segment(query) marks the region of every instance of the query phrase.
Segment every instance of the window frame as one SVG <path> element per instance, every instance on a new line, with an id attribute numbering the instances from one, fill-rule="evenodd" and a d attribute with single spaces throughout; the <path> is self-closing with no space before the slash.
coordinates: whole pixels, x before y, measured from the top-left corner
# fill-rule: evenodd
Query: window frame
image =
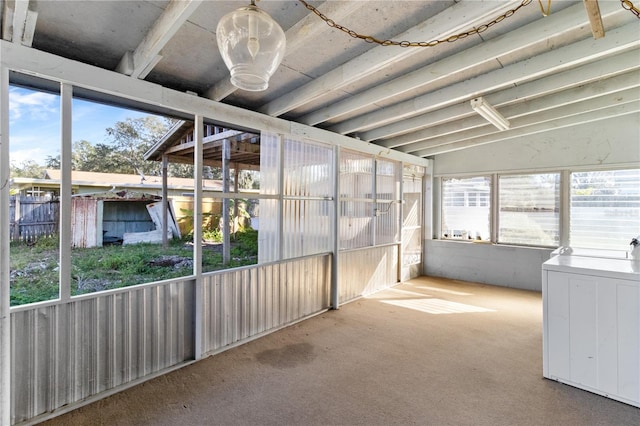
<path id="1" fill-rule="evenodd" d="M 503 173 L 495 174 L 495 207 L 494 211 L 495 217 L 494 226 L 495 234 L 495 238 L 492 240 L 495 244 L 504 245 L 529 247 L 550 248 L 556 248 L 562 246 L 562 224 L 563 220 L 562 215 L 562 184 L 563 174 L 559 171 L 546 171 L 542 172 Z M 530 244 L 506 241 L 500 241 L 501 208 L 502 206 L 501 194 L 500 192 L 502 188 L 501 183 L 501 178 L 505 177 L 528 176 L 534 176 L 537 175 L 558 175 L 557 193 L 556 195 L 558 200 L 556 208 L 558 209 L 557 220 L 558 245 L 534 244 Z"/>
<path id="2" fill-rule="evenodd" d="M 439 184 L 439 199 L 438 208 L 439 212 L 438 217 L 439 217 L 438 230 L 439 239 L 457 241 L 474 241 L 475 237 L 470 239 L 468 234 L 466 239 L 461 234 L 459 238 L 456 236 L 451 236 L 445 237 L 445 230 L 443 226 L 445 218 L 444 208 L 446 207 L 444 199 L 445 193 L 445 181 L 453 179 L 463 180 L 478 178 L 487 178 L 488 180 L 489 192 L 488 197 L 475 197 L 476 201 L 486 198 L 488 199 L 488 206 L 481 205 L 480 207 L 489 207 L 488 218 L 488 239 L 484 239 L 478 240 L 484 242 L 491 242 L 493 239 L 492 228 L 492 224 L 494 220 L 493 215 L 493 199 L 495 192 L 495 181 L 494 174 L 476 174 L 472 175 L 452 176 L 441 177 Z M 462 206 L 456 205 L 451 205 L 448 207 L 472 207 L 467 204 L 468 197 L 464 196 L 464 201 Z"/>
<path id="3" fill-rule="evenodd" d="M 640 170 L 640 164 L 624 164 L 615 166 L 585 166 L 566 168 L 556 168 L 482 173 L 474 173 L 442 174 L 433 176 L 435 187 L 432 211 L 435 227 L 433 235 L 434 240 L 458 242 L 474 242 L 474 240 L 467 240 L 451 238 L 445 238 L 443 225 L 444 189 L 443 182 L 447 179 L 466 179 L 476 177 L 489 176 L 491 180 L 490 215 L 490 240 L 475 241 L 494 245 L 539 248 L 556 248 L 570 245 L 571 237 L 570 233 L 571 213 L 571 181 L 573 173 L 596 172 L 611 172 L 619 170 Z M 550 246 L 512 243 L 499 241 L 499 209 L 500 205 L 499 194 L 499 180 L 500 176 L 521 175 L 550 174 L 559 174 L 559 246 Z M 605 251 L 614 249 L 601 249 Z"/>

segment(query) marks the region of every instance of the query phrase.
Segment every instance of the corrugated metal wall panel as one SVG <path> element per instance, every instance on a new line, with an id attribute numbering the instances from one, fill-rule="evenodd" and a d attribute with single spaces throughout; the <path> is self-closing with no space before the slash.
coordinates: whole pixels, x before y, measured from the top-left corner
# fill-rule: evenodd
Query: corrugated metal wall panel
<path id="1" fill-rule="evenodd" d="M 398 282 L 398 245 L 389 245 L 341 252 L 339 262 L 339 303 L 344 303 L 360 296 L 364 296 L 394 285 Z"/>
<path id="2" fill-rule="evenodd" d="M 192 308 L 194 301 L 194 281 L 180 281 L 121 290 L 66 302 L 12 312 L 12 422 L 17 423 L 113 388 L 187 360 L 194 358 Z"/>
<path id="3" fill-rule="evenodd" d="M 286 261 L 281 263 L 253 266 L 234 270 L 214 272 L 203 277 L 204 299 L 203 352 L 209 353 L 218 351 L 225 347 L 301 319 L 328 308 L 329 302 L 330 268 L 331 255 L 326 254 Z"/>

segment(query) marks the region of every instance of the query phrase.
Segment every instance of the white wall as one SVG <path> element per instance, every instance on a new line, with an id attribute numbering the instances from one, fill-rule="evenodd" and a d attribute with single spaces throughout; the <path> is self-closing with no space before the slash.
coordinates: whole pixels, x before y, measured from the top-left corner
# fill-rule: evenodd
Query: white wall
<path id="1" fill-rule="evenodd" d="M 550 132 L 498 142 L 436 156 L 434 160 L 434 175 L 483 172 L 511 172 L 511 171 L 609 165 L 614 166 L 640 164 L 640 114 L 632 114 L 605 121 L 601 121 L 585 125 L 565 128 Z"/>
<path id="2" fill-rule="evenodd" d="M 640 114 L 635 113 L 613 119 L 495 143 L 436 156 L 434 160 L 434 177 L 464 174 L 588 168 L 640 167 Z M 521 247 L 426 239 L 423 274 L 532 290 L 541 290 L 541 265 L 549 256 L 551 249 Z M 438 195 L 439 191 L 435 190 L 434 210 L 439 209 Z M 434 223 L 434 234 L 438 233 L 437 223 Z"/>
<path id="3" fill-rule="evenodd" d="M 511 246 L 457 241 L 427 240 L 425 247 L 425 274 L 428 275 L 522 289 L 541 291 L 541 264 L 548 259 L 553 249 L 530 248 Z"/>

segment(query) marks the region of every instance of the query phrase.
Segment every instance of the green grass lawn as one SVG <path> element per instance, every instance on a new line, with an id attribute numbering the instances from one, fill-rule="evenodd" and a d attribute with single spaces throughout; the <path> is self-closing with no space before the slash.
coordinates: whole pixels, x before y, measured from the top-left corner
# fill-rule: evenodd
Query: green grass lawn
<path id="1" fill-rule="evenodd" d="M 71 294 L 75 295 L 157 281 L 172 278 L 191 275 L 193 270 L 193 245 L 188 241 L 174 239 L 166 249 L 157 244 L 111 245 L 101 247 L 72 249 Z M 32 245 L 11 242 L 10 253 L 10 302 L 12 306 L 58 298 L 59 264 L 58 238 L 45 238 Z M 231 263 L 223 266 L 221 244 L 205 244 L 203 249 L 202 266 L 205 272 L 253 264 L 257 263 L 257 230 L 248 230 L 241 233 L 237 233 L 231 244 Z"/>

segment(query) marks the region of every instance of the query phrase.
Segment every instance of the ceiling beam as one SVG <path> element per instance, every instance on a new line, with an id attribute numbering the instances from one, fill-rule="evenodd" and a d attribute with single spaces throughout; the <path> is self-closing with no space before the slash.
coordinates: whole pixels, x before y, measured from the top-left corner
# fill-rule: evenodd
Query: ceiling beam
<path id="1" fill-rule="evenodd" d="M 598 39 L 604 37 L 605 33 L 601 15 L 599 7 L 597 0 L 583 0 L 584 4 L 590 24 L 592 32 L 594 39 Z"/>
<path id="2" fill-rule="evenodd" d="M 2 4 L 1 18 L 2 18 L 1 25 L 2 23 L 2 33 L 1 35 L 3 40 L 10 41 L 12 40 L 13 14 L 13 9 L 9 9 L 9 2 L 5 0 Z"/>
<path id="3" fill-rule="evenodd" d="M 304 85 L 262 106 L 259 111 L 271 116 L 278 116 L 294 109 L 299 106 L 326 95 L 330 91 L 334 91 L 355 82 L 388 66 L 424 51 L 417 48 L 393 48 L 382 46 L 377 46 L 357 57 Z M 432 40 L 446 38 L 479 24 L 484 24 L 496 14 L 508 10 L 521 1 L 497 2 L 478 2 L 474 0 L 464 0 L 453 5 L 437 15 L 395 37 L 404 40 Z"/>
<path id="4" fill-rule="evenodd" d="M 217 123 L 222 127 L 287 134 L 296 137 L 307 137 L 334 146 L 344 147 L 390 159 L 426 167 L 431 164 L 428 160 L 384 148 L 359 140 L 325 130 L 278 118 L 272 117 L 253 111 L 195 96 L 142 80 L 134 79 L 119 73 L 65 58 L 45 52 L 0 40 L 0 61 L 3 66 L 36 76 L 55 81 L 62 81 L 100 92 L 131 102 L 141 102 L 152 108 L 170 109 L 178 114 L 201 115 Z"/>
<path id="5" fill-rule="evenodd" d="M 24 27 L 23 32 L 20 39 L 20 43 L 26 46 L 31 47 L 33 43 L 33 39 L 35 34 L 36 23 L 38 14 L 35 11 L 27 10 L 27 14 Z"/>
<path id="6" fill-rule="evenodd" d="M 135 78 L 144 79 L 161 58 L 160 53 L 162 49 L 186 21 L 201 4 L 204 0 L 171 0 L 171 1 L 155 23 L 147 33 L 141 42 L 133 52 L 127 52 L 122 58 L 115 71 L 131 76 Z"/>
<path id="7" fill-rule="evenodd" d="M 609 57 L 582 66 L 518 85 L 508 89 L 485 96 L 493 105 L 502 106 L 514 101 L 524 101 L 585 84 L 596 83 L 601 80 L 640 69 L 638 58 L 640 51 L 634 50 L 613 57 Z M 438 134 L 432 127 L 436 126 L 469 116 L 470 110 L 466 102 L 454 105 L 443 109 L 420 115 L 366 132 L 360 134 L 361 139 L 389 148 L 395 148 L 423 140 L 425 135 Z"/>
<path id="8" fill-rule="evenodd" d="M 613 105 L 620 102 L 620 98 L 613 94 L 626 93 L 640 97 L 640 81 L 635 72 L 630 72 L 609 79 L 540 97 L 529 100 L 521 99 L 519 103 L 502 108 L 501 112 L 511 121 L 517 120 L 510 127 L 514 128 L 518 125 L 529 125 L 538 121 L 542 112 L 549 111 L 559 111 L 558 108 L 574 104 L 587 105 L 583 102 L 594 99 L 593 108 L 603 107 L 602 103 L 606 101 Z M 428 148 L 449 143 L 463 138 L 467 138 L 471 135 L 478 136 L 490 133 L 495 133 L 495 129 L 490 126 L 476 114 L 470 114 L 468 118 L 445 124 L 417 132 L 411 137 L 414 139 L 419 138 L 416 142 L 396 148 L 403 152 L 415 152 Z M 465 103 L 466 109 L 471 110 L 469 104 Z M 491 98 L 486 99 L 491 103 Z"/>
<path id="9" fill-rule="evenodd" d="M 440 90 L 418 96 L 414 98 L 343 122 L 328 129 L 341 134 L 368 130 L 374 127 L 405 119 L 506 88 L 510 86 L 563 71 L 611 55 L 632 49 L 640 45 L 640 41 L 637 37 L 637 23 L 630 23 L 609 33 L 609 37 L 597 41 L 589 38 L 507 66 L 471 79 L 454 84 Z"/>
<path id="10" fill-rule="evenodd" d="M 584 12 L 581 5 L 575 5 L 511 32 L 507 35 L 496 38 L 451 56 L 348 99 L 316 113 L 312 117 L 318 117 L 321 113 L 327 118 L 359 109 L 388 98 L 389 94 L 408 93 L 418 88 L 461 71 L 467 70 L 515 51 L 549 39 L 573 29 L 584 27 Z M 380 126 L 381 121 L 371 121 L 372 114 L 363 114 L 330 127 L 332 131 L 343 134 L 369 130 L 372 122 Z M 468 94 L 480 95 L 493 89 L 480 85 L 468 88 Z M 620 9 L 607 6 L 612 13 L 621 13 Z M 529 74 L 529 70 L 523 70 L 520 80 L 525 80 L 524 76 Z M 386 116 L 384 121 L 394 120 L 395 116 Z M 413 101 L 404 101 L 395 105 L 406 105 Z M 407 117 L 404 112 L 398 119 Z M 401 108 L 395 106 L 394 114 Z M 425 94 L 414 99 L 425 98 Z M 310 124 L 310 120 L 305 120 L 305 124 Z M 503 65 L 496 62 L 498 68 Z M 379 111 L 386 111 L 386 108 Z"/>
<path id="11" fill-rule="evenodd" d="M 463 139 L 457 138 L 453 142 L 445 144 L 439 144 L 427 149 L 417 151 L 415 155 L 426 157 L 497 142 L 552 131 L 563 128 L 599 121 L 606 120 L 623 115 L 634 114 L 640 112 L 640 93 L 636 88 L 623 93 L 618 93 L 600 98 L 546 111 L 533 117 L 525 117 L 512 123 L 513 129 Z"/>
<path id="12" fill-rule="evenodd" d="M 8 1 L 3 1 L 2 22 L 2 39 L 28 46 L 32 45 L 37 17 L 37 13 L 33 11 L 29 10 L 29 0 L 15 0 L 13 4 L 14 8 L 10 10 Z"/>
<path id="13" fill-rule="evenodd" d="M 29 4 L 29 0 L 15 0 L 14 3 L 11 32 L 11 42 L 19 42 L 21 39 L 25 29 L 27 17 L 28 8 Z"/>
<path id="14" fill-rule="evenodd" d="M 368 108 L 372 104 L 381 102 L 403 94 L 408 95 L 417 89 L 450 77 L 456 73 L 460 73 L 486 63 L 495 62 L 497 66 L 501 66 L 496 60 L 517 50 L 524 49 L 573 29 L 584 26 L 583 6 L 575 5 L 519 28 L 504 35 L 479 44 L 427 66 L 404 75 L 388 82 L 306 115 L 302 117 L 299 121 L 309 125 L 315 125 L 364 108 Z M 357 117 L 332 128 L 337 132 L 345 134 L 357 130 L 348 125 L 358 121 Z M 619 9 L 609 5 L 607 10 L 613 13 L 622 13 Z"/>
<path id="15" fill-rule="evenodd" d="M 286 42 L 286 49 L 283 64 L 286 63 L 286 57 L 301 47 L 308 41 L 318 36 L 321 32 L 326 30 L 326 23 L 318 18 L 312 11 L 285 32 Z M 350 15 L 355 12 L 360 8 L 366 5 L 366 2 L 356 1 L 339 2 L 331 1 L 327 1 L 317 7 L 317 10 L 335 20 L 340 20 Z M 214 100 L 219 101 L 229 96 L 238 89 L 230 82 L 229 74 L 224 79 L 218 82 L 204 93 L 204 97 Z"/>

